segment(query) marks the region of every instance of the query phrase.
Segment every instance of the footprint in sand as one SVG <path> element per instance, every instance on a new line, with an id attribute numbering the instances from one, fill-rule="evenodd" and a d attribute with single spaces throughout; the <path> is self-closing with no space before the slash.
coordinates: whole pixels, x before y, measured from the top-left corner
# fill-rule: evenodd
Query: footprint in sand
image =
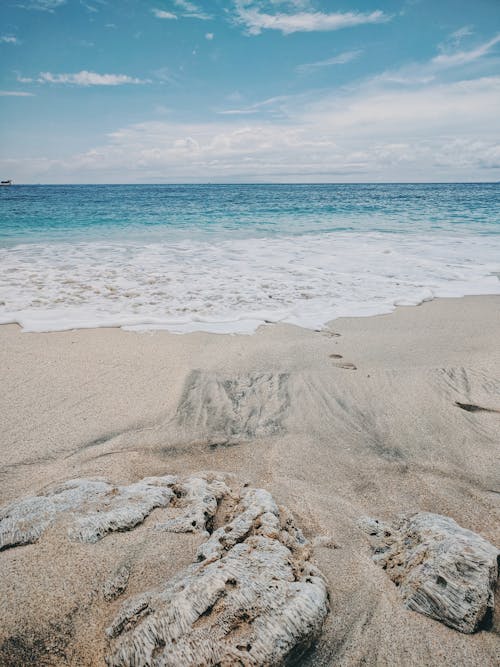
<path id="1" fill-rule="evenodd" d="M 339 368 L 350 370 L 357 370 L 357 366 L 353 363 L 349 362 L 338 362 L 333 365 Z"/>
<path id="2" fill-rule="evenodd" d="M 356 365 L 350 362 L 339 362 L 334 364 L 337 367 L 350 370 L 357 370 L 357 369 Z M 343 358 L 344 357 L 340 354 L 336 353 L 333 353 L 329 355 L 330 360 L 331 359 L 339 360 Z"/>

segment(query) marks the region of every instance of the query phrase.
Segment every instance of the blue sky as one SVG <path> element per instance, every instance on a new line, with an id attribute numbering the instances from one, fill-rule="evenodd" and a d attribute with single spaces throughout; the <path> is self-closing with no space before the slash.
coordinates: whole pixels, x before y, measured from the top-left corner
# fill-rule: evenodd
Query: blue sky
<path id="1" fill-rule="evenodd" d="M 500 180 L 500 2 L 496 0 L 287 0 L 2 0 L 0 15 L 0 177 L 42 183 L 291 181 L 314 182 Z"/>

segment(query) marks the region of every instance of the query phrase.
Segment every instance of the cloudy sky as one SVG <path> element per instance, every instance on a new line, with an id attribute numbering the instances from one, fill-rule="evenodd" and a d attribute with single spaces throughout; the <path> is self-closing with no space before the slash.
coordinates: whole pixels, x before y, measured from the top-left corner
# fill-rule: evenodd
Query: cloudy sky
<path id="1" fill-rule="evenodd" d="M 0 10 L 0 176 L 21 182 L 62 183 L 250 182 L 483 181 L 500 180 L 500 0 L 164 0 L 2 0 Z"/>

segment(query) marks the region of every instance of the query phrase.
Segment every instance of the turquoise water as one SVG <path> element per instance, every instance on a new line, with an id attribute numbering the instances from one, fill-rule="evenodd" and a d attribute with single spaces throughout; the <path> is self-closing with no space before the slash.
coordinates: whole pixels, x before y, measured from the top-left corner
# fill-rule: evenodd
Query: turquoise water
<path id="1" fill-rule="evenodd" d="M 500 186 L 496 184 L 435 184 L 349 185 L 119 185 L 19 186 L 0 189 L 0 245 L 11 243 L 103 239 L 123 237 L 158 241 L 182 238 L 186 233 L 203 238 L 286 234 L 308 234 L 337 231 L 371 231 L 405 233 L 426 232 L 451 232 L 466 228 L 476 233 L 500 234 Z"/>
<path id="2" fill-rule="evenodd" d="M 338 316 L 388 312 L 398 304 L 415 304 L 434 297 L 500 292 L 500 186 L 496 184 L 397 184 L 389 185 L 243 185 L 17 186 L 0 188 L 0 322 L 19 322 L 27 330 L 47 330 L 89 326 L 124 326 L 134 328 L 164 328 L 176 331 L 199 330 L 249 332 L 264 322 L 286 322 L 314 328 Z"/>

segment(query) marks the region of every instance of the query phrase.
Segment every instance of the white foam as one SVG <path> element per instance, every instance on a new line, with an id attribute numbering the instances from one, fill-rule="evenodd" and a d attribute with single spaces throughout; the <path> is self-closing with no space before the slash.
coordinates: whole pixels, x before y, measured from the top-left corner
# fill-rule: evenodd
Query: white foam
<path id="1" fill-rule="evenodd" d="M 500 271 L 500 236 L 469 235 L 455 236 L 336 232 L 312 235 L 265 238 L 145 244 L 131 243 L 26 244 L 0 249 L 0 323 L 17 322 L 27 331 L 48 331 L 95 327 L 121 327 L 134 330 L 164 329 L 181 333 L 195 331 L 250 333 L 265 322 L 284 322 L 314 329 L 337 317 L 388 313 L 397 305 L 413 305 L 440 296 L 500 293 L 500 282 L 496 274 Z"/>

